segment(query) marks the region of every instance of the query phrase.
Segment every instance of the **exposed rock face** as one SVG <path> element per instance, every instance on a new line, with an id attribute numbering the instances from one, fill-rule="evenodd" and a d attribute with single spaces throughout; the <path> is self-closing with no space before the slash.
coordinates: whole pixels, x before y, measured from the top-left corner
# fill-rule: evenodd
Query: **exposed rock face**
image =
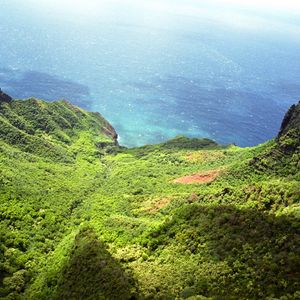
<path id="1" fill-rule="evenodd" d="M 105 135 L 112 137 L 112 138 L 114 141 L 115 145 L 119 146 L 118 141 L 118 135 L 116 131 L 112 125 L 107 121 L 106 122 L 105 118 L 98 112 L 93 113 L 93 114 L 100 118 L 105 120 L 104 124 L 102 129 Z"/>
<path id="2" fill-rule="evenodd" d="M 282 123 L 279 134 L 278 133 L 277 139 L 278 139 L 287 133 L 292 129 L 295 130 L 300 128 L 300 101 L 296 104 L 292 105 L 286 114 L 282 122 Z"/>
<path id="3" fill-rule="evenodd" d="M 295 151 L 299 151 L 300 143 L 300 102 L 297 103 L 299 104 L 293 105 L 291 107 L 286 114 L 283 120 L 280 131 L 276 139 L 279 149 L 284 153 L 294 153 Z"/>
<path id="4" fill-rule="evenodd" d="M 115 130 L 113 126 L 109 123 L 107 122 L 106 126 L 103 129 L 105 134 L 111 136 L 113 139 L 116 145 L 118 145 L 118 135 Z"/>
<path id="5" fill-rule="evenodd" d="M 0 102 L 10 103 L 12 100 L 12 98 L 3 92 L 2 91 L 0 87 Z"/>
<path id="6" fill-rule="evenodd" d="M 287 165 L 287 161 L 292 161 L 296 157 L 300 155 L 300 102 L 297 104 L 293 104 L 287 112 L 284 118 L 279 132 L 275 140 L 275 144 L 273 148 L 264 153 L 262 153 L 258 156 L 253 158 L 250 162 L 250 164 L 260 171 L 267 172 L 267 170 L 271 170 L 271 172 L 278 170 L 282 170 L 283 166 L 283 160 Z M 289 170 L 292 171 L 293 169 Z"/>

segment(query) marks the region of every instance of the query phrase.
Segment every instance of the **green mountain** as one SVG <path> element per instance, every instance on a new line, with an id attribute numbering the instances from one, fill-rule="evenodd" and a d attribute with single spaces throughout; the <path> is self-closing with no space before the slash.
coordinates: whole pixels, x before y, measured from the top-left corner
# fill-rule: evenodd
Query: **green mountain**
<path id="1" fill-rule="evenodd" d="M 279 134 L 275 139 L 252 148 L 240 148 L 233 145 L 223 146 L 207 139 L 191 139 L 180 136 L 161 144 L 128 149 L 118 145 L 116 131 L 100 114 L 87 112 L 64 101 L 49 103 L 37 99 L 14 100 L 0 91 L 0 299 L 199 299 L 300 299 L 300 222 L 300 103 L 291 107 L 284 119 Z"/>

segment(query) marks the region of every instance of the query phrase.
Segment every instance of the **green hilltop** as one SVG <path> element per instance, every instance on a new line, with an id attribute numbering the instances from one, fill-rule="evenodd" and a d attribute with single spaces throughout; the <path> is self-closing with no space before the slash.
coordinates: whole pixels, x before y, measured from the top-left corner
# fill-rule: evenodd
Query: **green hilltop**
<path id="1" fill-rule="evenodd" d="M 116 131 L 100 114 L 87 112 L 64 101 L 49 103 L 38 99 L 14 100 L 0 90 L 0 299 L 91 299 L 218 299 L 300 299 L 300 205 L 300 104 L 292 106 L 285 116 L 278 137 L 255 147 L 241 148 L 234 145 L 222 146 L 208 139 L 191 139 L 180 136 L 164 143 L 129 149 L 118 145 Z"/>

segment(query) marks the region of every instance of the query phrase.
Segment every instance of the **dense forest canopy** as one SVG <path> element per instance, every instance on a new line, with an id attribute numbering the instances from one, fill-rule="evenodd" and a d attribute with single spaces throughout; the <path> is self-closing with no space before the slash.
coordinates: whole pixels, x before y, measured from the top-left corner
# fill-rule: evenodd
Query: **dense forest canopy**
<path id="1" fill-rule="evenodd" d="M 90 113 L 65 101 L 49 103 L 37 99 L 13 100 L 1 91 L 0 96 L 0 299 L 274 299 L 299 299 L 300 275 L 299 211 L 300 187 L 300 104 L 292 106 L 284 118 L 280 132 L 276 138 L 256 147 L 242 148 L 233 145 L 220 145 L 209 139 L 191 139 L 180 136 L 164 143 L 136 148 L 119 147 L 115 130 L 100 114 Z"/>

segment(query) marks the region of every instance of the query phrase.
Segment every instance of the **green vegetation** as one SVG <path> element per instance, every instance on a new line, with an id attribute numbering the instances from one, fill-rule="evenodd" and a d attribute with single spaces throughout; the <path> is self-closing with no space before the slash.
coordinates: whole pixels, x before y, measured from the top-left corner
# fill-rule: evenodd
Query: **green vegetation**
<path id="1" fill-rule="evenodd" d="M 299 104 L 290 110 L 276 139 L 251 148 L 240 148 L 233 145 L 221 146 L 207 139 L 189 139 L 181 136 L 162 144 L 126 149 L 117 145 L 115 131 L 101 115 L 87 112 L 64 101 L 51 103 L 31 99 L 26 101 L 14 100 L 0 102 L 0 299 L 223 299 L 300 299 L 300 222 L 300 147 Z M 205 176 L 211 172 L 218 175 L 210 181 L 188 184 L 177 184 L 174 180 L 187 175 L 198 174 Z"/>

